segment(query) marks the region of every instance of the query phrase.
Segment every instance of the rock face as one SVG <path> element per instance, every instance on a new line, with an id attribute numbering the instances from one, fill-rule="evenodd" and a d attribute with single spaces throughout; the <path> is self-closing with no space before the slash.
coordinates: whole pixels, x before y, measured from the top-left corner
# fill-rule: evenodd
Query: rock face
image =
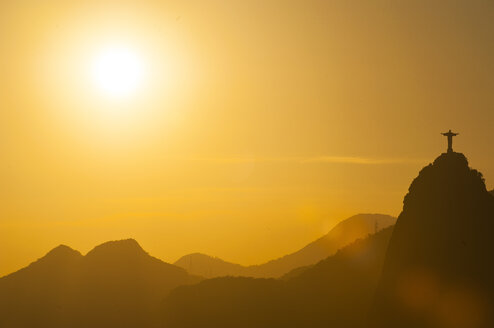
<path id="1" fill-rule="evenodd" d="M 427 167 L 423 168 L 418 177 L 413 181 L 405 198 L 403 210 L 398 219 L 390 241 L 374 305 L 370 315 L 370 326 L 383 328 L 390 327 L 418 327 L 422 328 L 435 327 L 456 327 L 461 328 L 494 327 L 494 264 L 492 260 L 494 255 L 494 197 L 487 191 L 481 173 L 470 168 L 464 154 L 451 152 L 443 154 Z"/>

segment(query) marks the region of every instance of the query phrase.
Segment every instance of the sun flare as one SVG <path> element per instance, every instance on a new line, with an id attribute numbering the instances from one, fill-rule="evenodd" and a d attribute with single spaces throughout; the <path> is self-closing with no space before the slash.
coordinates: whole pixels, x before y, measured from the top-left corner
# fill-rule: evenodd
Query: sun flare
<path id="1" fill-rule="evenodd" d="M 125 98 L 134 95 L 142 86 L 145 74 L 144 61 L 138 52 L 130 48 L 121 46 L 112 46 L 104 49 L 97 53 L 92 62 L 91 72 L 93 83 L 101 93 L 110 98 Z"/>

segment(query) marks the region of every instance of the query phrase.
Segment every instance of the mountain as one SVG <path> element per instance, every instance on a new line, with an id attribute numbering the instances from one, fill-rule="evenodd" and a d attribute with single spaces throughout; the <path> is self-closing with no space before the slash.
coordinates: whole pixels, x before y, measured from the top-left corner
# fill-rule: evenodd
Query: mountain
<path id="1" fill-rule="evenodd" d="M 182 257 L 173 264 L 183 268 L 188 271 L 187 272 L 209 278 L 224 276 L 249 276 L 249 267 L 225 261 L 219 258 L 200 253 L 193 253 Z"/>
<path id="2" fill-rule="evenodd" d="M 345 247 L 326 259 L 301 271 L 294 270 L 286 280 L 242 277 L 223 277 L 206 280 L 196 285 L 182 286 L 174 289 L 164 301 L 163 308 L 164 323 L 162 327 L 175 328 L 209 327 L 213 328 L 246 327 L 266 328 L 279 327 L 364 327 L 379 279 L 386 252 L 387 245 L 392 233 L 393 227 L 389 227 L 364 239 L 360 239 Z"/>
<path id="3" fill-rule="evenodd" d="M 157 323 L 156 315 L 159 303 L 170 290 L 180 285 L 198 282 L 200 278 L 188 275 L 183 269 L 161 261 L 147 254 L 134 239 L 107 242 L 96 247 L 85 256 L 66 246 L 59 246 L 27 267 L 0 279 L 0 327 L 118 327 L 150 327 Z"/>
<path id="4" fill-rule="evenodd" d="M 403 210 L 398 219 L 390 241 L 371 317 L 371 327 L 435 328 L 444 327 L 463 327 L 480 328 L 494 327 L 494 264 L 492 260 L 494 256 L 494 198 L 487 190 L 481 173 L 469 167 L 466 157 L 460 153 L 448 152 L 438 157 L 433 163 L 422 169 L 419 175 L 412 183 L 404 200 Z"/>
<path id="5" fill-rule="evenodd" d="M 280 277 L 295 268 L 314 264 L 327 257 L 334 254 L 338 249 L 349 244 L 359 238 L 363 237 L 394 224 L 396 219 L 388 215 L 376 214 L 359 214 L 342 221 L 333 228 L 328 234 L 309 244 L 300 250 L 285 256 L 260 265 L 246 266 L 230 263 L 214 257 L 198 253 L 187 255 L 179 259 L 174 264 L 187 270 L 189 273 L 210 278 L 224 276 L 262 277 L 266 278 L 275 277 Z"/>

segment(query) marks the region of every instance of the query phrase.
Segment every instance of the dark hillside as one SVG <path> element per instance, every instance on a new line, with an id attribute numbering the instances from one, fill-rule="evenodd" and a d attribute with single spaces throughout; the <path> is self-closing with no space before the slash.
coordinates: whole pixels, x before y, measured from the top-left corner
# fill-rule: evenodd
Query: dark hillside
<path id="1" fill-rule="evenodd" d="M 423 169 L 411 185 L 409 191 L 404 200 L 404 208 L 398 219 L 389 246 L 373 313 L 372 326 L 381 328 L 390 327 L 441 327 L 450 326 L 454 321 L 455 327 L 494 327 L 494 265 L 492 261 L 494 254 L 494 198 L 487 191 L 481 173 L 470 168 L 464 154 L 450 152 L 441 155 L 431 164 Z"/>
<path id="2" fill-rule="evenodd" d="M 392 226 L 376 234 L 355 242 L 315 265 L 293 273 L 291 278 L 286 280 L 239 278 L 228 277 L 206 280 L 196 285 L 179 287 L 170 294 L 163 307 L 164 315 L 164 327 L 178 328 L 207 327 L 215 328 L 230 327 L 349 327 L 363 327 L 379 278 L 387 244 L 392 232 Z"/>

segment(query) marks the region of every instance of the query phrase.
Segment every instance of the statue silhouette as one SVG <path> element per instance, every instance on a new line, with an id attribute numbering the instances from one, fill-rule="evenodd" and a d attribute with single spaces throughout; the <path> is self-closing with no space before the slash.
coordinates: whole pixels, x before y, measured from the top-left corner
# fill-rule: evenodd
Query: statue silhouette
<path id="1" fill-rule="evenodd" d="M 450 130 L 448 132 L 444 133 L 442 133 L 442 135 L 447 137 L 448 139 L 448 148 L 447 152 L 449 153 L 453 152 L 452 143 L 454 135 L 455 136 L 459 135 L 459 133 L 453 133 L 450 128 Z"/>

